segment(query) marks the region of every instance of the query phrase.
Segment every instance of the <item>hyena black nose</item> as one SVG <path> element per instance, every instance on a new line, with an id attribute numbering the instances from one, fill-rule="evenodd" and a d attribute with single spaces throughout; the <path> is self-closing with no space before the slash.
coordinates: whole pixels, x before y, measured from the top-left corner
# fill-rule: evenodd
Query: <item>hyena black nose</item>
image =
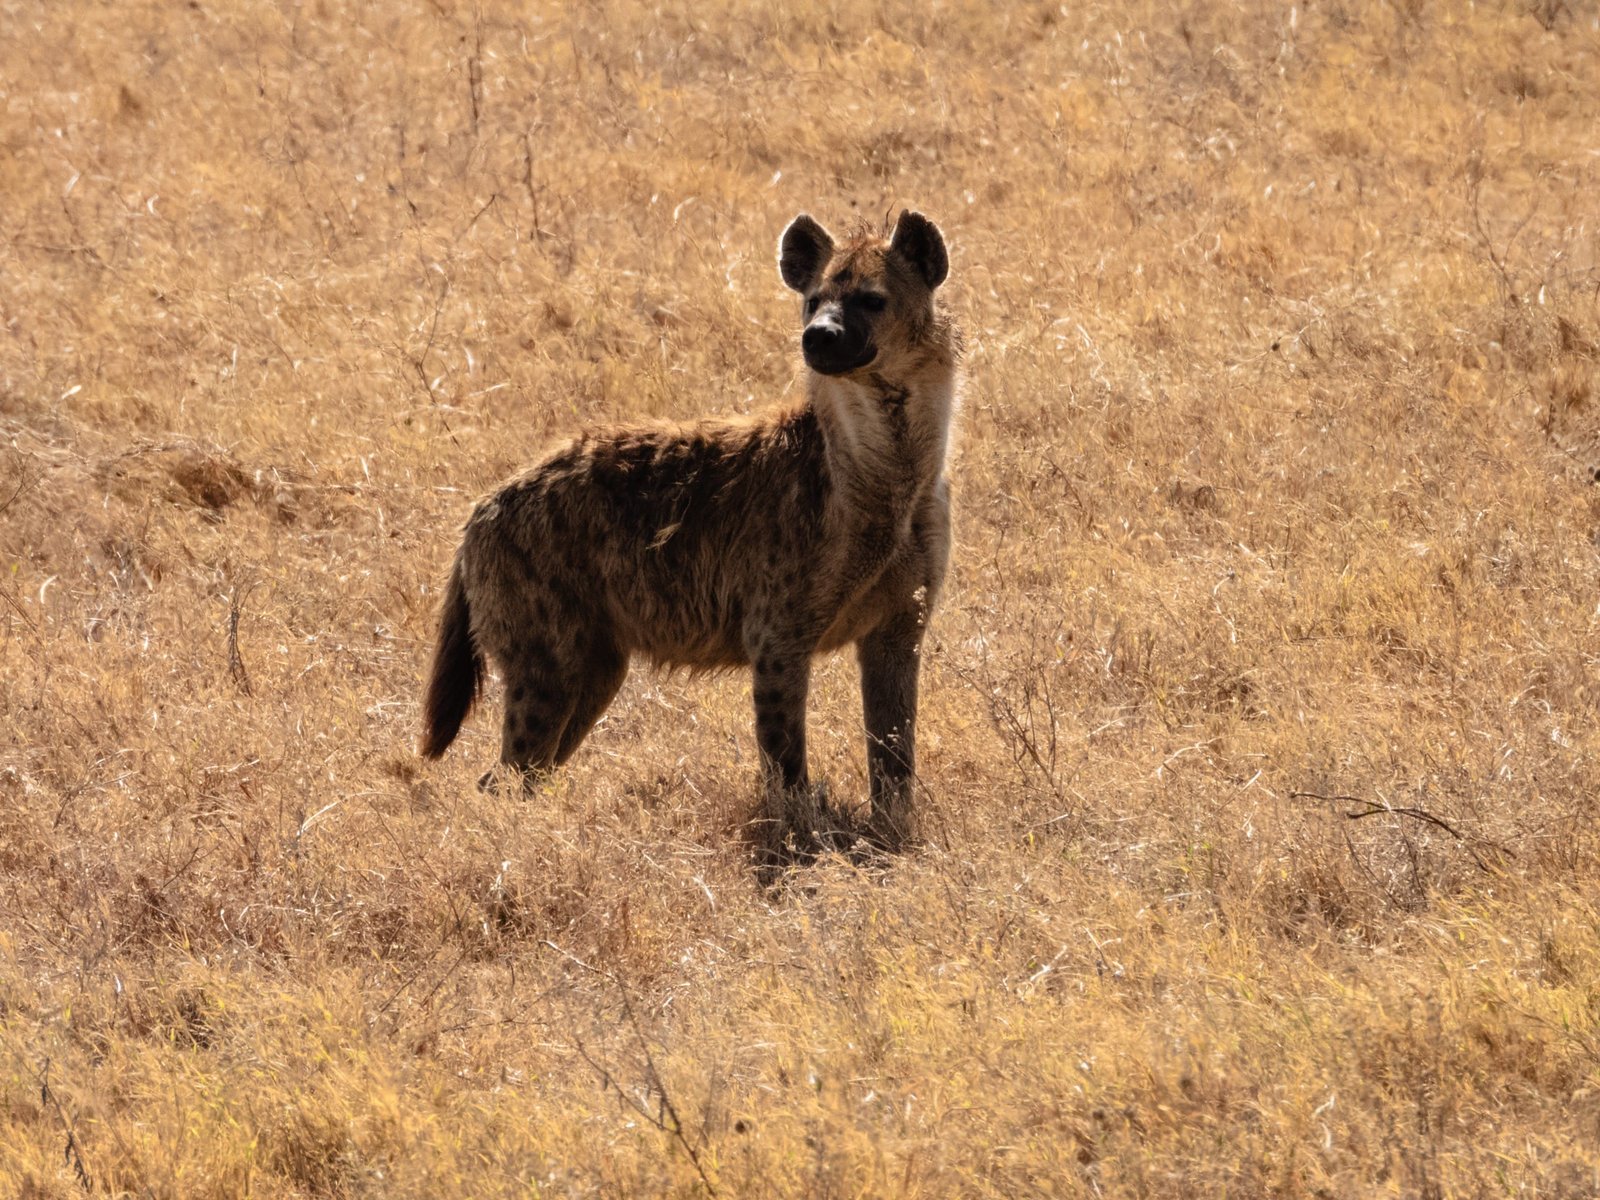
<path id="1" fill-rule="evenodd" d="M 835 302 L 824 306 L 812 318 L 802 334 L 802 348 L 807 366 L 824 375 L 839 375 L 860 368 L 876 356 L 865 322 L 848 320 L 848 314 L 841 312 L 839 305 Z"/>
<path id="2" fill-rule="evenodd" d="M 802 348 L 805 355 L 809 358 L 820 354 L 825 355 L 837 347 L 844 331 L 843 326 L 837 317 L 830 313 L 822 313 L 806 327 L 802 337 Z"/>

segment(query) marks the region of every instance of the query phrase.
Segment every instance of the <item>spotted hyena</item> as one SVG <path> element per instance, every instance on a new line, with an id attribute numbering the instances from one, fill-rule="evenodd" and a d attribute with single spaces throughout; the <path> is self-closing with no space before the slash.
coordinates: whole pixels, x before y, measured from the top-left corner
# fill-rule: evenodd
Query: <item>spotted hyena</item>
<path id="1" fill-rule="evenodd" d="M 632 656 L 700 670 L 752 666 L 755 726 L 765 778 L 770 845 L 811 838 L 816 814 L 807 776 L 804 723 L 812 658 L 853 643 L 860 663 L 874 833 L 891 846 L 910 835 L 920 645 L 946 570 L 950 545 L 950 497 L 945 465 L 954 410 L 959 335 L 934 298 L 949 269 L 944 238 L 926 216 L 906 210 L 888 238 L 862 232 L 838 243 L 809 215 L 797 216 L 781 237 L 778 266 L 784 283 L 803 296 L 804 402 L 747 419 L 711 420 L 682 427 L 622 426 L 585 431 L 480 501 L 469 518 L 448 581 L 426 700 L 421 753 L 434 759 L 450 745 L 480 691 L 487 658 L 506 684 L 500 762 L 528 776 L 561 764 L 573 753 L 618 691 Z"/>

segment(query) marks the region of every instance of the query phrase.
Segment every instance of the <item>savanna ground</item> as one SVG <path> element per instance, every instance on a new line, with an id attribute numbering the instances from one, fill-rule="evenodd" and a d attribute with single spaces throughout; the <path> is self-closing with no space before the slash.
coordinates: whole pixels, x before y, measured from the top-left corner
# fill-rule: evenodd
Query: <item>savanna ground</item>
<path id="1" fill-rule="evenodd" d="M 1562 3 L 948 5 L 505 4 L 0 3 L 0 1192 L 8 1196 L 1593 1196 L 1600 1193 L 1600 737 L 1598 733 L 1600 34 L 1588 4 Z M 775 238 L 795 211 L 876 225 L 910 204 L 939 219 L 954 251 L 947 301 L 969 335 L 954 571 L 926 659 L 922 729 L 928 844 L 879 867 L 828 859 L 762 891 L 742 832 L 757 799 L 748 681 L 635 675 L 572 766 L 528 800 L 480 795 L 473 780 L 495 754 L 495 695 L 442 764 L 422 767 L 411 749 L 438 585 L 472 497 L 582 421 L 742 411 L 795 395 L 797 306 L 775 275 Z M 812 703 L 813 768 L 845 802 L 865 795 L 852 661 L 823 666 Z"/>

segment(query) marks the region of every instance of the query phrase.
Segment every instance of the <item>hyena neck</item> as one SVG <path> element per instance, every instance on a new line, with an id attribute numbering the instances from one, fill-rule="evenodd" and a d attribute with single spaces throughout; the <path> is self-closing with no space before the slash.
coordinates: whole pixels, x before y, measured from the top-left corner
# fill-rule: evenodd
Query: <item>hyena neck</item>
<path id="1" fill-rule="evenodd" d="M 847 378 L 808 374 L 808 398 L 823 433 L 830 472 L 836 480 L 853 482 L 856 493 L 881 493 L 884 502 L 906 502 L 935 486 L 943 476 L 955 406 L 956 356 L 948 345 L 938 344 L 927 347 L 906 369 L 892 372 L 866 372 Z"/>

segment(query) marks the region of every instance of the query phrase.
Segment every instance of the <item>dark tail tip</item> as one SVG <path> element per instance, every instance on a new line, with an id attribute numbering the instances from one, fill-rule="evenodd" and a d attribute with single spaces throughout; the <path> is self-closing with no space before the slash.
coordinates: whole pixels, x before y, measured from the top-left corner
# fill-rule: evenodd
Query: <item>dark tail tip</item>
<path id="1" fill-rule="evenodd" d="M 456 737 L 464 720 L 477 700 L 481 687 L 483 662 L 472 640 L 467 600 L 459 562 L 452 568 L 440 614 L 439 631 L 430 675 L 424 699 L 423 734 L 418 751 L 429 760 L 440 757 Z"/>

